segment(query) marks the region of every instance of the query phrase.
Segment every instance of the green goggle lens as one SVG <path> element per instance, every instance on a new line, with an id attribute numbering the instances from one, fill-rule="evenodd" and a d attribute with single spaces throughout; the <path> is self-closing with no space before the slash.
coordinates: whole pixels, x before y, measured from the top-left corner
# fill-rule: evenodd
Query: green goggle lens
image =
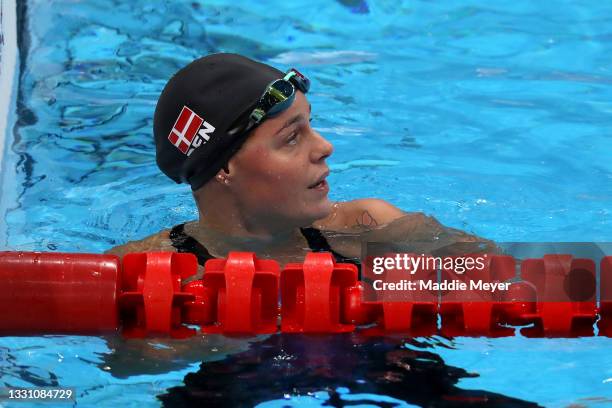
<path id="1" fill-rule="evenodd" d="M 278 79 L 269 84 L 254 108 L 246 119 L 239 124 L 232 126 L 228 132 L 229 135 L 246 134 L 265 119 L 264 118 L 276 115 L 287 109 L 293 102 L 296 92 L 296 88 L 304 93 L 308 92 L 310 85 L 310 81 L 295 69 L 290 69 L 282 79 Z"/>

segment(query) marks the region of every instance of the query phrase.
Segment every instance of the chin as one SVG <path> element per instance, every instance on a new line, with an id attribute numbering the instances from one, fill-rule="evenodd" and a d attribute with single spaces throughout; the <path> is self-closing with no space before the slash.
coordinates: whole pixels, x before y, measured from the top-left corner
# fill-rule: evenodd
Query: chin
<path id="1" fill-rule="evenodd" d="M 317 201 L 308 203 L 305 201 L 300 202 L 301 205 L 292 206 L 296 210 L 285 214 L 290 223 L 300 227 L 306 227 L 311 225 L 316 221 L 321 220 L 329 216 L 333 210 L 333 203 L 326 197 Z M 287 208 L 291 208 L 289 205 Z"/>
<path id="2" fill-rule="evenodd" d="M 318 204 L 315 209 L 314 207 L 313 209 L 310 222 L 311 223 L 315 221 L 323 219 L 327 217 L 332 213 L 333 209 L 333 204 L 329 199 L 325 198 L 326 199 L 319 203 Z"/>

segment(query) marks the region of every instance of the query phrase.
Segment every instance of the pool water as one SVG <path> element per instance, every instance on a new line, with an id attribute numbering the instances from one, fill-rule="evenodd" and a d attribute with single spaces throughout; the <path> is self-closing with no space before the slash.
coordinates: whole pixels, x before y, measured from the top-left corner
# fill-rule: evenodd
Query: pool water
<path id="1" fill-rule="evenodd" d="M 152 116 L 158 95 L 170 75 L 191 60 L 212 52 L 238 52 L 285 69 L 295 66 L 312 79 L 313 126 L 335 145 L 329 180 L 332 200 L 380 197 L 406 210 L 432 214 L 444 224 L 499 241 L 612 241 L 612 91 L 611 38 L 612 6 L 606 2 L 487 2 L 371 1 L 361 0 L 274 2 L 258 5 L 223 1 L 195 2 L 136 1 L 130 2 L 31 0 L 21 4 L 19 19 L 21 61 L 17 100 L 17 122 L 5 150 L 2 179 L 1 249 L 97 253 L 197 217 L 189 188 L 171 183 L 156 169 L 152 136 Z M 182 342 L 156 339 L 129 342 L 116 338 L 57 336 L 0 339 L 0 386 L 68 385 L 77 389 L 77 405 L 179 405 L 188 403 L 275 406 L 298 405 L 457 406 L 470 402 L 476 406 L 604 406 L 612 403 L 612 344 L 608 338 L 555 339 L 389 338 L 368 339 L 357 334 L 337 337 L 274 336 L 250 339 L 198 338 Z"/>

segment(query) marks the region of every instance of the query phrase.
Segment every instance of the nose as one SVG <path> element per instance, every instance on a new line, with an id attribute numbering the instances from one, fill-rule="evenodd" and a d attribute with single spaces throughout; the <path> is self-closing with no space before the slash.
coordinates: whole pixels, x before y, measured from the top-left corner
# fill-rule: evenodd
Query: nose
<path id="1" fill-rule="evenodd" d="M 332 144 L 320 134 L 312 129 L 314 139 L 313 148 L 311 152 L 311 158 L 313 162 L 319 162 L 324 160 L 332 154 L 334 149 Z"/>

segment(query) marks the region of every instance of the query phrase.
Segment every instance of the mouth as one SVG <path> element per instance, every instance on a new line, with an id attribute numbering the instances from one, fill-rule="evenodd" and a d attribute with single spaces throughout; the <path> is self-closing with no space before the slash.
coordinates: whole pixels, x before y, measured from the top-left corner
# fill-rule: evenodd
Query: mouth
<path id="1" fill-rule="evenodd" d="M 307 188 L 310 189 L 324 189 L 327 187 L 327 183 L 326 179 L 329 174 L 329 170 L 324 173 L 312 184 Z"/>

